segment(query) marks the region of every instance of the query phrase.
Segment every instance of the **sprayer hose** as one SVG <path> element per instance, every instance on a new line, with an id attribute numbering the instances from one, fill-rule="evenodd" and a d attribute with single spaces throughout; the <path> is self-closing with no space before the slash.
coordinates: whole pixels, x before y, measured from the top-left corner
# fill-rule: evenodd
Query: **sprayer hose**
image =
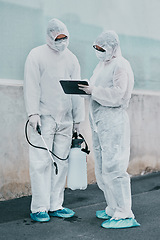
<path id="1" fill-rule="evenodd" d="M 47 148 L 43 147 L 37 146 L 31 143 L 28 137 L 27 129 L 28 127 L 29 120 L 27 120 L 25 127 L 25 133 L 26 139 L 29 144 L 30 145 L 35 148 L 42 149 L 43 150 L 47 150 Z M 51 154 L 60 160 L 64 161 L 68 159 L 69 155 L 65 158 L 63 158 L 65 159 L 61 158 L 55 154 L 50 150 L 49 150 Z"/>

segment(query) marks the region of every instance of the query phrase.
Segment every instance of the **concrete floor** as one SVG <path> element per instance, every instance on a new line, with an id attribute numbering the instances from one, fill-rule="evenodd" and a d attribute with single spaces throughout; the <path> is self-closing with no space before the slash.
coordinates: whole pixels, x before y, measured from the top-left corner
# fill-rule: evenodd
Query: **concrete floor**
<path id="1" fill-rule="evenodd" d="M 160 235 L 160 172 L 152 173 L 142 176 L 132 178 L 131 182 L 132 186 L 132 197 L 133 205 L 132 209 L 136 217 L 136 219 L 141 225 L 140 227 L 127 229 L 103 229 L 101 226 L 102 220 L 96 218 L 95 213 L 97 210 L 101 210 L 105 208 L 106 204 L 102 193 L 99 189 L 96 184 L 89 185 L 87 189 L 83 191 L 78 190 L 72 191 L 66 188 L 64 206 L 73 209 L 76 213 L 73 218 L 67 219 L 51 218 L 51 221 L 47 223 L 39 223 L 31 221 L 29 216 L 30 210 L 30 204 L 31 198 L 30 196 L 12 200 L 0 202 L 0 240 L 29 240 L 27 239 L 36 240 L 66 240 L 74 239 L 105 240 L 124 240 L 128 239 L 133 240 L 158 240 Z"/>

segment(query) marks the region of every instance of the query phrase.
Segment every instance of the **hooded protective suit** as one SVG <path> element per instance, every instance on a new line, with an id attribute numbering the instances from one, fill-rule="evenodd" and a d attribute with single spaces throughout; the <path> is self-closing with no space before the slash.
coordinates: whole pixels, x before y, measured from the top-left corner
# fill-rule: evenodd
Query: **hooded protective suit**
<path id="1" fill-rule="evenodd" d="M 62 158 L 66 158 L 69 154 L 72 136 L 73 123 L 78 123 L 84 120 L 84 103 L 81 97 L 73 95 L 65 95 L 59 82 L 60 79 L 80 79 L 80 68 L 79 63 L 75 55 L 67 48 L 69 40 L 69 34 L 65 25 L 57 19 L 53 19 L 48 23 L 47 34 L 47 44 L 32 49 L 27 58 L 25 66 L 24 87 L 24 93 L 26 108 L 28 115 L 39 114 L 41 119 L 41 131 L 49 149 L 53 150 L 55 154 Z M 58 175 L 55 175 L 55 169 L 47 151 L 36 149 L 31 147 L 29 152 L 30 156 L 30 172 L 32 192 L 32 196 L 31 211 L 34 213 L 44 211 L 54 211 L 62 208 L 63 198 L 67 171 L 68 161 L 61 161 L 55 158 L 58 166 Z M 30 138 L 35 145 L 44 146 L 40 136 L 34 131 L 32 131 Z M 61 34 L 65 35 L 65 38 L 58 41 L 55 38 Z"/>
<path id="2" fill-rule="evenodd" d="M 112 31 L 105 31 L 95 41 L 94 46 L 98 46 L 104 49 L 106 52 L 102 52 L 95 50 L 100 61 L 94 71 L 90 80 L 90 84 L 93 90 L 90 99 L 90 105 L 91 109 L 90 114 L 90 118 L 93 136 L 93 141 L 95 156 L 95 169 L 97 182 L 99 187 L 104 193 L 107 204 L 106 213 L 114 219 L 129 218 L 135 218 L 131 210 L 131 202 L 130 179 L 128 173 L 126 172 L 129 160 L 130 150 L 130 129 L 128 116 L 126 112 L 129 102 L 134 83 L 134 76 L 130 65 L 128 61 L 122 57 L 117 34 Z"/>

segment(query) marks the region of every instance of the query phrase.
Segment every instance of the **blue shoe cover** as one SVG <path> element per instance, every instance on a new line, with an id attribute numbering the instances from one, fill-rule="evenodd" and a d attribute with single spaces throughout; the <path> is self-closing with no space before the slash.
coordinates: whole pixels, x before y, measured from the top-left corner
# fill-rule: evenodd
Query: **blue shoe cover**
<path id="1" fill-rule="evenodd" d="M 63 208 L 63 209 L 55 211 L 51 211 L 50 210 L 49 215 L 53 217 L 68 218 L 72 217 L 75 213 L 75 212 L 70 209 L 67 208 Z"/>
<path id="2" fill-rule="evenodd" d="M 136 220 L 132 218 L 127 218 L 129 219 L 124 219 L 114 220 L 116 219 L 108 220 L 104 221 L 101 226 L 104 228 L 111 229 L 115 229 L 128 228 L 140 226 L 140 225 Z"/>
<path id="3" fill-rule="evenodd" d="M 31 213 L 30 216 L 32 220 L 39 222 L 47 222 L 51 219 L 50 218 L 47 212 L 38 212 L 36 213 Z"/>
<path id="4" fill-rule="evenodd" d="M 111 218 L 111 216 L 110 216 L 107 214 L 106 214 L 105 210 L 98 210 L 100 211 L 96 211 L 96 217 L 100 219 L 106 219 L 107 220 Z"/>

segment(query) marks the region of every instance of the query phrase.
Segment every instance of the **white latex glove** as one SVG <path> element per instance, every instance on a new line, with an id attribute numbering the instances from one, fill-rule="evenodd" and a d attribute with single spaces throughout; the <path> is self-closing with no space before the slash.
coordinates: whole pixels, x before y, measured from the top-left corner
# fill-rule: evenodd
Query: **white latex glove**
<path id="1" fill-rule="evenodd" d="M 93 86 L 89 85 L 89 81 L 88 84 L 88 86 L 80 84 L 79 85 L 78 83 L 79 89 L 84 91 L 89 95 L 91 95 L 93 90 Z"/>
<path id="2" fill-rule="evenodd" d="M 40 117 L 38 114 L 34 114 L 36 115 L 32 115 L 29 117 L 29 121 L 30 127 L 31 125 L 36 132 L 37 125 L 41 126 L 41 122 Z"/>
<path id="3" fill-rule="evenodd" d="M 78 136 L 80 132 L 80 123 L 73 123 L 73 133 L 76 132 L 77 132 Z"/>

